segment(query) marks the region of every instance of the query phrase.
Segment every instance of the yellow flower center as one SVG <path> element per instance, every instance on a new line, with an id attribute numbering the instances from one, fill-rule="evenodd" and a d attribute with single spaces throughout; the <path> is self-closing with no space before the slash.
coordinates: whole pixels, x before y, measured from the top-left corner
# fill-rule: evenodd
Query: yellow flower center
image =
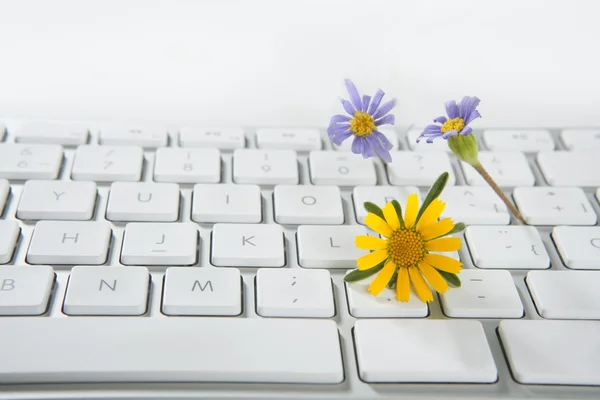
<path id="1" fill-rule="evenodd" d="M 425 253 L 425 242 L 421 234 L 411 229 L 402 228 L 394 231 L 388 240 L 388 249 L 387 247 L 388 257 L 399 267 L 408 267 L 416 265 L 423 260 Z"/>
<path id="2" fill-rule="evenodd" d="M 356 111 L 354 114 L 354 118 L 350 120 L 350 129 L 354 135 L 362 137 L 363 136 L 367 136 L 371 134 L 375 131 L 376 127 L 374 118 L 366 112 L 360 111 Z"/>
<path id="3" fill-rule="evenodd" d="M 455 130 L 460 133 L 464 127 L 465 125 L 464 120 L 461 118 L 457 117 L 457 118 L 447 120 L 440 128 L 442 133 L 445 133 L 450 131 Z"/>

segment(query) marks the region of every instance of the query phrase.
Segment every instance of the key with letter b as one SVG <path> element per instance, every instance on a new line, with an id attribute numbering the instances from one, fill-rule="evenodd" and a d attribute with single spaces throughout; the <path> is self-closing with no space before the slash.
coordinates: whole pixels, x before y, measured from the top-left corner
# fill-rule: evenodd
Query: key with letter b
<path id="1" fill-rule="evenodd" d="M 0 316 L 7 315 L 38 315 L 42 314 L 46 311 L 55 276 L 53 269 L 48 266 L 6 266 L 0 268 Z"/>

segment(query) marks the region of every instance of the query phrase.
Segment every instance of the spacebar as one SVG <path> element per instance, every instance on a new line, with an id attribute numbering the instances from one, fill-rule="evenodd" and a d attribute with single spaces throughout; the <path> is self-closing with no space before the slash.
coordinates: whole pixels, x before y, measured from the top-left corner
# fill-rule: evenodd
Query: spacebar
<path id="1" fill-rule="evenodd" d="M 254 382 L 335 384 L 343 381 L 344 376 L 339 336 L 335 322 L 328 320 L 295 320 L 179 318 L 46 318 L 12 318 L 0 319 L 0 338 L 2 358 L 0 365 L 0 383 L 130 382 Z"/>

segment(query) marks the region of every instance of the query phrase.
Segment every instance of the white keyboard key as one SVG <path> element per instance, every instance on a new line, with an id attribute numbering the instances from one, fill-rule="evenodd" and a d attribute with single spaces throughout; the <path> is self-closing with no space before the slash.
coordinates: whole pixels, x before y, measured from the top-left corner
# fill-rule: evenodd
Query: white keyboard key
<path id="1" fill-rule="evenodd" d="M 550 267 L 550 260 L 540 236 L 536 228 L 528 226 L 505 226 L 501 227 L 487 226 L 468 226 L 465 232 L 465 237 L 475 266 L 479 268 L 502 269 L 545 269 Z"/>
<path id="2" fill-rule="evenodd" d="M 10 191 L 10 187 L 9 182 L 5 179 L 0 179 L 0 217 L 3 213 L 3 211 L 7 202 Z"/>
<path id="3" fill-rule="evenodd" d="M 547 183 L 552 186 L 565 186 L 596 187 L 600 186 L 600 175 L 596 172 L 600 170 L 600 159 L 597 152 L 591 151 L 582 151 L 558 152 L 540 152 L 537 156 L 537 161 L 541 171 Z"/>
<path id="4" fill-rule="evenodd" d="M 85 145 L 77 148 L 71 175 L 73 180 L 84 180 L 105 182 L 120 181 L 139 181 L 141 177 L 143 162 L 143 152 L 141 147 L 133 146 L 99 146 Z"/>
<path id="5" fill-rule="evenodd" d="M 6 125 L 4 123 L 0 123 L 0 141 L 3 141 L 6 135 Z"/>
<path id="6" fill-rule="evenodd" d="M 185 147 L 218 148 L 219 149 L 234 149 L 243 148 L 245 145 L 245 135 L 243 129 L 235 128 L 198 128 L 184 127 L 180 133 L 180 146 Z"/>
<path id="7" fill-rule="evenodd" d="M 298 227 L 297 240 L 299 263 L 303 268 L 355 268 L 357 258 L 366 255 L 368 251 L 357 248 L 355 244 L 356 235 L 367 235 L 367 229 L 361 225 L 341 226 L 321 226 L 303 225 Z"/>
<path id="8" fill-rule="evenodd" d="M 565 147 L 569 150 L 584 150 L 582 151 L 600 150 L 600 129 L 566 129 L 561 132 L 560 136 Z"/>
<path id="9" fill-rule="evenodd" d="M 55 181 L 30 180 L 26 182 L 19 203 L 17 211 L 17 218 L 25 220 L 90 220 L 93 215 L 96 201 L 97 191 L 97 185 L 93 182 Z"/>
<path id="10" fill-rule="evenodd" d="M 476 383 L 494 383 L 498 376 L 497 369 L 482 326 L 479 321 L 433 320 L 383 320 L 358 320 L 355 325 L 354 335 L 359 374 L 362 380 L 371 383 L 379 382 Z M 382 349 L 386 350 L 382 358 Z"/>
<path id="11" fill-rule="evenodd" d="M 63 159 L 63 150 L 60 145 L 44 144 L 22 144 L 0 143 L 0 178 L 20 180 L 35 179 L 57 179 Z"/>
<path id="12" fill-rule="evenodd" d="M 79 145 L 87 143 L 89 136 L 89 130 L 86 126 L 81 124 L 67 123 L 33 122 L 24 124 L 15 132 L 15 141 L 21 143 L 53 144 L 68 145 Z"/>
<path id="13" fill-rule="evenodd" d="M 309 155 L 309 166 L 312 183 L 318 185 L 339 185 L 344 186 L 367 185 L 375 185 L 377 181 L 376 171 L 372 160 L 362 158 L 362 156 L 349 152 L 319 151 L 312 151 Z"/>
<path id="14" fill-rule="evenodd" d="M 198 232 L 196 224 L 192 223 L 127 223 L 125 230 L 121 255 L 121 262 L 126 265 L 191 265 L 196 262 L 198 253 Z"/>
<path id="15" fill-rule="evenodd" d="M 0 318 L 0 343 L 11 343 L 3 348 L 3 361 L 0 365 L 0 381 L 4 383 L 63 382 L 212 382 L 318 383 L 338 384 L 345 380 L 339 334 L 335 320 L 294 320 L 247 318 L 167 318 L 105 317 L 98 318 Z M 232 344 L 242 345 L 243 351 L 232 351 Z"/>
<path id="16" fill-rule="evenodd" d="M 230 184 L 198 184 L 194 186 L 192 209 L 192 220 L 196 222 L 205 223 L 225 222 L 242 223 L 258 223 L 262 221 L 262 204 L 260 187 L 256 185 Z"/>
<path id="17" fill-rule="evenodd" d="M 408 143 L 410 150 L 415 151 L 440 151 L 451 152 L 446 140 L 440 140 L 442 139 L 435 140 L 431 143 L 427 143 L 426 138 L 422 138 L 417 144 L 417 139 L 421 134 L 424 130 L 424 128 L 411 128 L 406 134 Z"/>
<path id="18" fill-rule="evenodd" d="M 178 185 L 173 183 L 129 182 L 114 182 L 111 186 L 106 215 L 108 220 L 115 221 L 173 222 L 178 220 L 179 210 L 180 193 Z"/>
<path id="19" fill-rule="evenodd" d="M 446 202 L 446 206 L 442 213 L 441 218 L 451 218 L 457 222 L 462 222 L 468 225 L 508 225 L 510 222 L 510 215 L 506 206 L 494 191 L 489 187 L 454 186 L 445 188 L 443 192 L 440 196 L 440 199 Z"/>
<path id="20" fill-rule="evenodd" d="M 27 255 L 27 262 L 32 264 L 69 265 L 99 265 L 106 262 L 112 231 L 109 223 L 102 221 L 95 222 L 85 221 L 41 221 L 36 224 Z"/>
<path id="21" fill-rule="evenodd" d="M 150 277 L 148 269 L 144 267 L 118 267 L 114 266 L 100 267 L 86 267 L 74 266 L 71 271 L 63 305 L 64 313 L 70 315 L 141 315 L 145 313 L 147 308 Z"/>
<path id="22" fill-rule="evenodd" d="M 282 226 L 274 224 L 226 224 L 218 223 L 213 226 L 212 239 L 212 264 L 218 266 L 253 267 L 282 267 L 285 263 L 284 238 Z"/>
<path id="23" fill-rule="evenodd" d="M 389 151 L 398 150 L 398 138 L 397 134 L 393 129 L 382 127 L 378 127 L 378 131 L 384 135 L 389 141 L 393 146 Z M 344 151 L 351 151 L 353 141 L 353 137 L 346 140 L 339 146 L 335 145 L 332 146 L 336 149 Z"/>
<path id="24" fill-rule="evenodd" d="M 159 182 L 190 183 L 197 183 L 201 182 L 212 183 L 217 183 L 221 181 L 221 158 L 219 149 L 195 149 L 173 148 L 158 148 L 156 154 L 154 168 L 154 181 Z"/>
<path id="25" fill-rule="evenodd" d="M 340 189 L 336 186 L 284 185 L 279 185 L 274 188 L 274 209 L 276 222 L 282 224 L 344 224 L 344 214 Z"/>
<path id="26" fill-rule="evenodd" d="M 53 269 L 48 266 L 7 266 L 0 268 L 0 316 L 33 315 L 42 315 L 47 309 L 50 295 L 55 277 Z"/>
<path id="27" fill-rule="evenodd" d="M 6 264 L 11 261 L 19 236 L 20 232 L 19 222 L 12 220 L 0 220 L 0 264 Z"/>
<path id="28" fill-rule="evenodd" d="M 392 186 L 358 186 L 353 189 L 353 194 L 352 194 L 356 219 L 358 223 L 363 224 L 368 213 L 364 207 L 364 202 L 371 202 L 383 208 L 387 203 L 396 200 L 401 204 L 406 204 L 407 199 L 410 194 L 416 193 L 420 200 L 420 190 L 415 186 L 396 187 Z"/>
<path id="29" fill-rule="evenodd" d="M 268 129 L 257 129 L 256 134 L 257 147 L 267 149 L 287 149 L 301 151 L 320 150 L 322 146 L 321 137 L 319 131 L 315 129 L 291 129 L 287 128 L 277 129 L 270 128 Z"/>
<path id="30" fill-rule="evenodd" d="M 335 316 L 335 309 L 332 288 L 332 283 L 329 271 L 323 269 L 315 270 L 291 269 L 259 269 L 256 278 L 256 291 L 257 313 L 262 316 L 269 317 L 284 317 L 329 318 Z"/>
<path id="31" fill-rule="evenodd" d="M 479 160 L 484 167 L 497 184 L 502 187 L 531 186 L 535 185 L 535 178 L 524 154 L 519 152 L 489 152 L 483 151 L 479 153 Z M 461 166 L 464 173 L 468 185 L 475 186 L 489 186 L 485 181 L 473 167 L 466 163 L 461 161 Z"/>
<path id="32" fill-rule="evenodd" d="M 448 186 L 454 185 L 456 181 L 455 175 L 447 152 L 437 151 L 439 152 L 399 152 L 392 153 L 393 162 L 387 165 L 387 170 L 389 182 L 393 185 L 399 185 L 404 186 L 408 185 L 419 186 L 429 186 L 444 172 L 449 172 Z"/>
<path id="33" fill-rule="evenodd" d="M 487 270 L 463 269 L 459 275 L 461 282 L 461 288 L 457 290 L 450 290 L 440 295 L 444 315 L 455 318 L 521 318 L 525 312 L 510 271 L 498 270 Z"/>
<path id="34" fill-rule="evenodd" d="M 600 358 L 598 354 L 598 339 L 600 335 L 600 326 L 597 322 L 579 321 L 508 320 L 500 321 L 498 332 L 512 373 L 517 382 L 524 384 L 561 385 L 600 385 Z"/>
<path id="35" fill-rule="evenodd" d="M 555 226 L 552 232 L 552 237 L 559 253 L 563 261 L 568 268 L 575 269 L 581 269 L 600 270 L 600 227 L 583 227 L 561 226 Z"/>
<path id="36" fill-rule="evenodd" d="M 298 176 L 298 163 L 296 157 L 296 152 L 291 150 L 269 150 L 247 149 L 234 150 L 233 157 L 233 179 L 235 183 L 258 184 L 274 185 L 279 184 L 297 184 L 299 179 Z"/>
<path id="37" fill-rule="evenodd" d="M 520 187 L 513 190 L 513 197 L 517 206 L 527 223 L 533 225 L 595 225 L 597 220 L 596 215 L 583 190 L 579 188 L 563 188 L 541 187 L 534 187 L 528 188 Z"/>
<path id="38" fill-rule="evenodd" d="M 349 312 L 353 316 L 357 318 L 422 318 L 428 316 L 428 308 L 427 304 L 423 302 L 412 292 L 409 301 L 405 303 L 397 301 L 395 291 L 386 287 L 377 297 L 368 291 L 368 287 L 375 278 L 377 274 L 373 276 L 360 281 L 350 283 L 346 283 L 346 288 Z"/>
<path id="39" fill-rule="evenodd" d="M 483 139 L 487 148 L 492 151 L 511 151 L 534 152 L 545 150 L 554 150 L 555 145 L 550 132 L 545 129 L 502 130 L 498 129 L 488 129 L 483 131 Z"/>
<path id="40" fill-rule="evenodd" d="M 146 148 L 156 148 L 168 145 L 168 133 L 165 129 L 153 127 L 137 127 L 115 126 L 101 128 L 99 135 L 99 142 L 103 145 L 117 145 L 140 146 Z"/>
<path id="41" fill-rule="evenodd" d="M 224 316 L 233 316 L 240 315 L 242 311 L 242 282 L 239 270 L 232 268 L 226 269 L 206 267 L 199 268 L 171 267 L 166 270 L 162 306 L 162 312 L 167 315 Z"/>
<path id="42" fill-rule="evenodd" d="M 544 318 L 551 319 L 585 319 L 596 320 L 600 319 L 600 294 L 597 289 L 600 284 L 600 272 L 596 271 L 530 271 L 527 275 L 526 282 L 539 314 Z"/>

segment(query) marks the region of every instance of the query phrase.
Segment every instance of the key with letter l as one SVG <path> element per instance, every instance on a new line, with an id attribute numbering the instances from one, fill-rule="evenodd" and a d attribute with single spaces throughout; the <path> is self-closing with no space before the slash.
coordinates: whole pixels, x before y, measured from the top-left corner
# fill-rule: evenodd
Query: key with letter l
<path id="1" fill-rule="evenodd" d="M 298 248 L 299 264 L 305 268 L 355 268 L 357 258 L 367 254 L 367 250 L 358 249 L 355 244 L 355 239 L 357 235 L 367 235 L 367 229 L 363 226 L 358 225 L 346 226 L 321 226 L 303 225 L 298 227 L 297 240 Z"/>

